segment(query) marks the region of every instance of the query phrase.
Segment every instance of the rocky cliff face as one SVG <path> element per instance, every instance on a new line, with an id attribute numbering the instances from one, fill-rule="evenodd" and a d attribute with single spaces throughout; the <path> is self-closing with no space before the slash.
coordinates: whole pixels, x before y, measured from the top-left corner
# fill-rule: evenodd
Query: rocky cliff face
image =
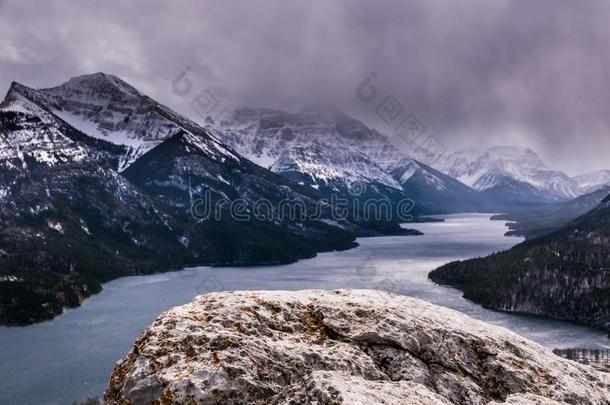
<path id="1" fill-rule="evenodd" d="M 310 404 L 486 404 L 492 403 L 527 404 L 610 404 L 610 375 L 559 357 L 548 350 L 504 329 L 477 321 L 457 312 L 432 305 L 420 300 L 369 290 L 350 291 L 327 291 L 225 292 L 199 296 L 190 304 L 174 308 L 162 314 L 136 342 L 128 355 L 117 364 L 111 376 L 105 395 L 107 403 Z"/>

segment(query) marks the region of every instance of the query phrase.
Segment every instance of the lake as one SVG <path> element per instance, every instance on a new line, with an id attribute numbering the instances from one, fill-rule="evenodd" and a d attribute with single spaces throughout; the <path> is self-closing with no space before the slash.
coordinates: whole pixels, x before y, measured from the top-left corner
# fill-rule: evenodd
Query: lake
<path id="1" fill-rule="evenodd" d="M 548 347 L 571 347 L 610 348 L 610 341 L 603 332 L 570 323 L 529 316 L 487 310 L 462 298 L 459 290 L 435 285 L 427 279 L 428 272 L 449 261 L 484 255 L 508 248 L 522 239 L 502 236 L 506 230 L 503 222 L 489 220 L 490 214 L 460 214 L 442 217 L 447 221 L 440 223 L 425 223 L 410 226 L 425 232 L 423 236 L 395 236 L 358 239 L 359 247 L 348 251 L 324 253 L 315 258 L 288 265 L 239 268 L 192 268 L 177 272 L 122 278 L 106 284 L 102 293 L 85 301 L 81 307 L 69 310 L 52 321 L 25 327 L 0 327 L 0 404 L 69 404 L 93 396 L 101 396 L 113 366 L 130 348 L 136 337 L 163 311 L 173 306 L 189 302 L 196 294 L 220 290 L 277 290 L 359 288 L 383 289 L 423 299 L 433 303 L 455 309 L 482 320 L 505 327 Z"/>

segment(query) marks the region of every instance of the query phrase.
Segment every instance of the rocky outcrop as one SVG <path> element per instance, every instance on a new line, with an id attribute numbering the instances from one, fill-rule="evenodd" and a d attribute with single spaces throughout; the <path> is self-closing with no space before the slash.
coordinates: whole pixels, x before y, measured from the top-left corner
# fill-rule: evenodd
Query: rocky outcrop
<path id="1" fill-rule="evenodd" d="M 109 403 L 292 404 L 558 404 L 610 404 L 610 375 L 555 355 L 551 351 L 507 330 L 472 319 L 460 313 L 415 299 L 372 290 L 241 292 L 223 292 L 199 296 L 192 303 L 165 311 L 138 339 L 130 352 L 115 367 L 105 393 L 105 400 Z"/>

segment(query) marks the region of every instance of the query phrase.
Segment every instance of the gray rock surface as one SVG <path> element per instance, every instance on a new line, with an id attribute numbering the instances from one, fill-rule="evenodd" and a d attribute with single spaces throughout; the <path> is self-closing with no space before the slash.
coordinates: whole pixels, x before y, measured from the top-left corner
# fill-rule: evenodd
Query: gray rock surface
<path id="1" fill-rule="evenodd" d="M 549 350 L 507 330 L 478 321 L 460 313 L 415 299 L 372 290 L 309 291 L 225 292 L 198 296 L 192 303 L 165 311 L 137 340 L 128 355 L 117 364 L 111 376 L 105 395 L 107 403 L 290 404 L 537 404 L 610 404 L 610 375 L 556 356 Z"/>

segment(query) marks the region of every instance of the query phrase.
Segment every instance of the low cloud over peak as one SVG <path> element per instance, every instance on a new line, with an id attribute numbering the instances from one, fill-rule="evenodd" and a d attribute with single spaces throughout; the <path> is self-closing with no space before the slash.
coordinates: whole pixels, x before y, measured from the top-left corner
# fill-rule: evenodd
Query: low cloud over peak
<path id="1" fill-rule="evenodd" d="M 507 144 L 533 147 L 550 166 L 575 174 L 608 168 L 606 152 L 610 147 L 610 55 L 607 51 L 610 40 L 610 2 L 576 2 L 565 0 L 544 0 L 533 2 L 465 0 L 370 1 L 358 0 L 287 2 L 279 0 L 257 1 L 187 1 L 176 3 L 148 1 L 90 3 L 69 1 L 27 3 L 11 0 L 0 3 L 0 89 L 6 91 L 13 80 L 35 87 L 50 87 L 80 74 L 102 71 L 117 75 L 143 91 L 195 118 L 187 98 L 171 92 L 171 81 L 188 66 L 196 89 L 209 89 L 227 104 L 298 110 L 301 106 L 322 101 L 345 106 L 346 111 L 363 115 L 371 125 L 388 128 L 355 94 L 357 86 L 374 71 L 379 97 L 393 96 L 407 110 L 418 118 L 426 128 L 451 149 Z"/>

